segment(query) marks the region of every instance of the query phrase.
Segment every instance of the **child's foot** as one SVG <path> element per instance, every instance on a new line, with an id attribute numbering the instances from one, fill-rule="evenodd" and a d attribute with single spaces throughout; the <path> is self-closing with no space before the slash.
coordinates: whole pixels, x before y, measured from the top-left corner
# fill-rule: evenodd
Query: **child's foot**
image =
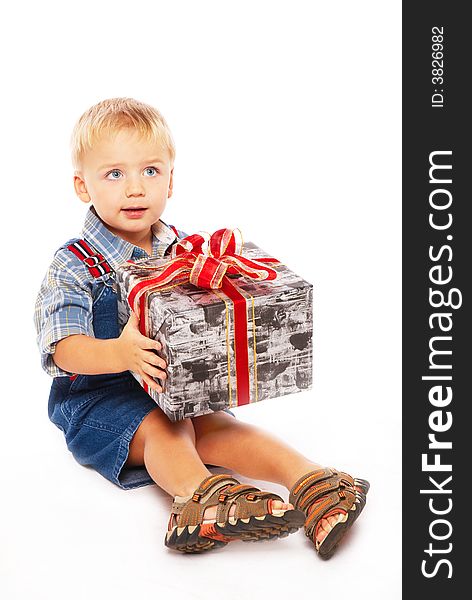
<path id="1" fill-rule="evenodd" d="M 316 534 L 316 544 L 319 548 L 329 534 L 334 528 L 337 524 L 346 521 L 346 514 L 340 512 L 326 518 L 322 518 L 319 524 Z M 309 510 L 308 514 L 311 512 Z"/>
<path id="2" fill-rule="evenodd" d="M 303 475 L 293 486 L 290 492 L 290 500 L 295 508 L 303 511 L 306 516 L 305 527 L 305 533 L 313 542 L 321 557 L 326 558 L 331 557 L 336 547 L 344 535 L 361 513 L 366 503 L 366 495 L 370 486 L 366 480 L 353 478 L 349 475 L 330 468 L 325 469 L 321 468 Z"/>
<path id="3" fill-rule="evenodd" d="M 241 484 L 235 479 L 227 475 L 212 475 L 204 480 L 191 497 L 175 497 L 165 541 L 166 546 L 184 552 L 197 552 L 226 545 L 230 541 L 240 540 L 245 541 L 256 541 L 284 537 L 300 528 L 305 523 L 305 516 L 302 511 L 294 510 L 292 505 L 284 502 L 279 496 L 270 492 L 265 492 L 253 486 Z"/>
<path id="4" fill-rule="evenodd" d="M 322 518 L 319 524 L 319 528 L 316 535 L 316 543 L 320 546 L 325 539 L 338 523 L 342 523 L 346 521 L 348 515 L 344 512 L 337 512 L 333 509 L 333 514 L 330 516 Z M 360 513 L 365 505 L 366 499 L 366 495 L 370 487 L 370 483 L 363 479 L 358 479 L 354 478 L 354 489 L 362 495 L 364 499 L 359 501 L 360 509 Z M 308 510 L 308 515 L 314 507 L 314 505 Z"/>

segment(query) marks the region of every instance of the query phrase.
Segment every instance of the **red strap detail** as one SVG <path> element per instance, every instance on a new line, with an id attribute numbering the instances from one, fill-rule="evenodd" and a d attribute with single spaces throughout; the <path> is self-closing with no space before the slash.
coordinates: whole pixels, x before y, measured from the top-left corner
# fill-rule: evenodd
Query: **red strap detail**
<path id="1" fill-rule="evenodd" d="M 169 225 L 169 226 L 173 231 L 177 237 L 178 238 L 179 238 L 179 234 L 177 230 L 173 225 Z"/>
<path id="2" fill-rule="evenodd" d="M 68 246 L 69 250 L 86 265 L 91 275 L 95 278 L 97 278 L 111 272 L 112 270 L 103 255 L 93 250 L 85 240 L 81 239 Z"/>
<path id="3" fill-rule="evenodd" d="M 237 290 L 229 279 L 224 277 L 221 289 L 233 302 L 234 320 L 234 348 L 236 364 L 237 396 L 237 406 L 249 404 L 250 398 L 249 368 L 248 355 L 248 338 L 247 329 L 248 327 L 246 298 Z"/>
<path id="4" fill-rule="evenodd" d="M 144 293 L 139 300 L 140 309 L 139 328 L 142 335 L 148 337 L 146 330 L 147 318 L 147 307 L 146 296 Z M 143 379 L 142 382 L 142 386 L 145 392 L 150 393 L 149 386 Z"/>

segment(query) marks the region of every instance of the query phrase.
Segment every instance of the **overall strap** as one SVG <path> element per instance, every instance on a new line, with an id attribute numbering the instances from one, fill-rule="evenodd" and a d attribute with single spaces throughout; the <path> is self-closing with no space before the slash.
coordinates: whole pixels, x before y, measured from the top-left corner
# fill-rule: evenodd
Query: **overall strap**
<path id="1" fill-rule="evenodd" d="M 94 250 L 85 240 L 79 239 L 66 247 L 78 258 L 85 263 L 92 277 L 97 278 L 111 272 L 112 270 L 110 266 L 102 255 Z"/>
<path id="2" fill-rule="evenodd" d="M 179 239 L 179 235 L 178 231 L 173 225 L 169 225 L 169 226 L 173 231 L 177 237 L 177 239 Z"/>
<path id="3" fill-rule="evenodd" d="M 166 257 L 170 255 L 174 244 L 181 239 L 181 238 L 178 231 L 175 226 L 171 225 L 168 225 L 169 228 L 175 233 L 177 240 L 174 242 L 166 249 L 164 253 L 164 257 Z"/>
<path id="4" fill-rule="evenodd" d="M 103 256 L 103 255 L 94 250 L 84 239 L 79 239 L 68 245 L 67 248 L 86 265 L 92 277 L 97 278 L 113 271 Z M 69 377 L 70 381 L 74 381 L 77 377 L 77 374 L 74 374 Z"/>

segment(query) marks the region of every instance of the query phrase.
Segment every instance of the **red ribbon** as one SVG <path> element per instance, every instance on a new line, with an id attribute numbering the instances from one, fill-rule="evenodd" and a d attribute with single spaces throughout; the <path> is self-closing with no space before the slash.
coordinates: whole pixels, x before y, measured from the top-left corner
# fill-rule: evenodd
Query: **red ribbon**
<path id="1" fill-rule="evenodd" d="M 132 309 L 139 316 L 139 327 L 142 335 L 148 335 L 146 328 L 148 304 L 147 300 L 150 293 L 159 291 L 171 284 L 176 285 L 189 282 L 198 287 L 208 289 L 220 289 L 233 301 L 234 321 L 234 343 L 236 363 L 237 395 L 237 405 L 248 404 L 250 400 L 249 370 L 247 332 L 247 310 L 246 299 L 227 275 L 236 274 L 247 276 L 256 281 L 274 280 L 278 273 L 267 264 L 278 264 L 279 260 L 272 258 L 259 258 L 250 260 L 240 254 L 243 246 L 242 237 L 238 229 L 220 229 L 211 235 L 205 232 L 188 236 L 173 246 L 170 260 L 160 267 L 144 267 L 153 271 L 153 275 L 139 281 L 129 290 L 128 301 Z M 143 381 L 144 389 L 149 392 L 148 387 Z"/>

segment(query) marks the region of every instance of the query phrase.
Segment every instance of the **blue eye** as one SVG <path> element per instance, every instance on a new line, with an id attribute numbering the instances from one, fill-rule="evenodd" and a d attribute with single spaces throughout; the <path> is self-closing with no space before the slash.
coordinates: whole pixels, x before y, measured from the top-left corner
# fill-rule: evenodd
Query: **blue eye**
<path id="1" fill-rule="evenodd" d="M 106 178 L 111 179 L 119 179 L 121 176 L 121 172 L 118 170 L 111 170 L 106 176 Z"/>
<path id="2" fill-rule="evenodd" d="M 158 172 L 156 168 L 154 167 L 147 167 L 144 171 L 145 174 L 149 176 L 153 176 L 157 174 Z"/>

